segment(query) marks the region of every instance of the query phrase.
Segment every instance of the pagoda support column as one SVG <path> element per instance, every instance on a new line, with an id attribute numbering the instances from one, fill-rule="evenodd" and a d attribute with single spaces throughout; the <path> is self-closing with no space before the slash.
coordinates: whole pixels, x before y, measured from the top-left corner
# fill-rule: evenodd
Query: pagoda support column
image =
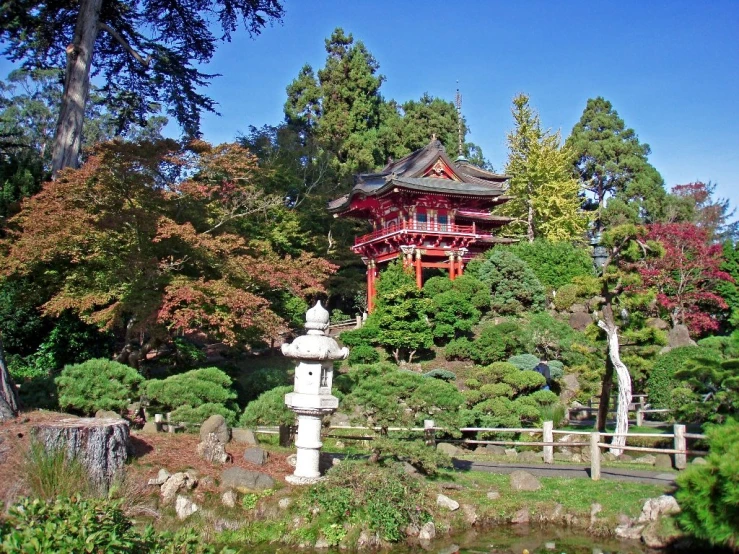
<path id="1" fill-rule="evenodd" d="M 453 251 L 449 251 L 448 254 L 450 267 L 449 265 L 449 278 L 453 281 L 456 277 L 455 256 L 455 252 Z"/>
<path id="2" fill-rule="evenodd" d="M 457 277 L 462 276 L 464 267 L 463 256 L 468 252 L 467 248 L 461 248 L 456 252 L 457 260 Z"/>
<path id="3" fill-rule="evenodd" d="M 423 285 L 422 276 L 421 253 L 421 249 L 415 249 L 415 265 L 416 283 L 418 288 L 421 289 Z"/>
<path id="4" fill-rule="evenodd" d="M 402 254 L 403 262 L 403 266 L 406 270 L 413 265 L 413 255 L 415 248 L 412 246 L 405 246 L 400 246 Z"/>
<path id="5" fill-rule="evenodd" d="M 367 262 L 367 310 L 370 314 L 374 308 L 374 302 L 376 294 L 375 286 L 376 272 L 376 265 L 373 259 Z"/>

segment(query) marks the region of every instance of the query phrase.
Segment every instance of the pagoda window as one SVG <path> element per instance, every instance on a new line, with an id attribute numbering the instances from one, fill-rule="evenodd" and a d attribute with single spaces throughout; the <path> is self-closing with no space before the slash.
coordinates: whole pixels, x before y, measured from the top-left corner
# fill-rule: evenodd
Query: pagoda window
<path id="1" fill-rule="evenodd" d="M 448 216 L 445 214 L 438 214 L 436 220 L 437 218 L 437 223 L 439 230 L 443 231 L 447 231 L 448 229 Z"/>
<path id="2" fill-rule="evenodd" d="M 428 218 L 426 213 L 424 212 L 420 212 L 416 214 L 417 227 L 420 229 L 426 229 L 427 225 Z"/>

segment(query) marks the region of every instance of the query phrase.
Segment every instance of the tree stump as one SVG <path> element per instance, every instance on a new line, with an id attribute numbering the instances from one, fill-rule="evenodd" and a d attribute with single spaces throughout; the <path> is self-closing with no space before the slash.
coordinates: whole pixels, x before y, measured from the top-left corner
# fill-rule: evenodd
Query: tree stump
<path id="1" fill-rule="evenodd" d="M 115 478 L 122 470 L 128 455 L 129 443 L 129 424 L 125 419 L 102 418 L 67 418 L 56 421 L 37 425 L 32 428 L 32 436 L 42 444 L 47 452 L 53 452 L 61 449 L 65 450 L 68 459 L 77 458 L 85 468 L 91 480 L 96 486 L 107 489 Z"/>

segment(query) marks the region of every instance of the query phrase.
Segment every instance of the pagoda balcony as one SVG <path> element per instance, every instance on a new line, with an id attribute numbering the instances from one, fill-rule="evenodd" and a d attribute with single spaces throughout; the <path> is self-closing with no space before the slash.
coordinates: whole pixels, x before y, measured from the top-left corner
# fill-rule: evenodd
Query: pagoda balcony
<path id="1" fill-rule="evenodd" d="M 461 236 L 484 240 L 489 239 L 493 239 L 493 235 L 489 231 L 477 228 L 475 221 L 471 225 L 443 224 L 432 222 L 402 221 L 402 223 L 389 226 L 355 238 L 355 247 L 381 240 L 397 235 L 420 234 L 428 234 L 436 236 L 442 236 L 457 237 Z"/>

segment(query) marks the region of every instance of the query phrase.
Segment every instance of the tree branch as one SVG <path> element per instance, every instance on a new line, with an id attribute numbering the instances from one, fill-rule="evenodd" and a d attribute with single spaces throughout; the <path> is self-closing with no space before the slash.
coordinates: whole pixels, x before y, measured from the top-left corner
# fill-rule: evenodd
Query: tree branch
<path id="1" fill-rule="evenodd" d="M 100 30 L 104 30 L 110 34 L 113 38 L 123 46 L 126 51 L 145 67 L 149 66 L 151 59 L 150 55 L 144 59 L 140 54 L 133 49 L 131 45 L 127 42 L 123 36 L 107 24 L 102 22 L 98 24 Z"/>

